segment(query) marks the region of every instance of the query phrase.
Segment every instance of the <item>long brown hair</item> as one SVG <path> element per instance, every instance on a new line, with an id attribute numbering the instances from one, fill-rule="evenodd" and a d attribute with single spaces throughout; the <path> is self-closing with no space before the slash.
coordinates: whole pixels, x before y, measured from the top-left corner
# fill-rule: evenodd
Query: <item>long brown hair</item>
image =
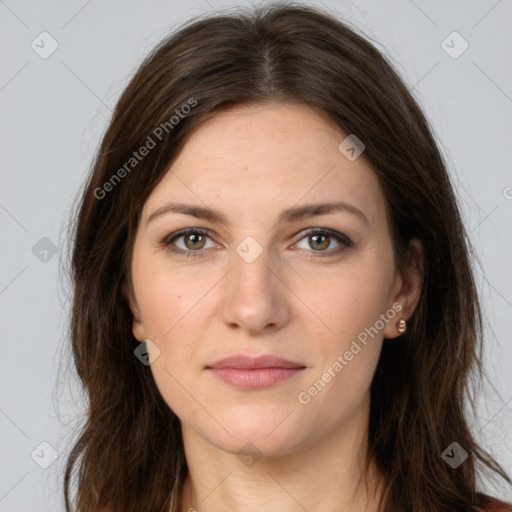
<path id="1" fill-rule="evenodd" d="M 149 369 L 133 355 L 139 343 L 132 335 L 132 315 L 126 299 L 126 286 L 130 286 L 131 252 L 141 210 L 149 194 L 160 181 L 195 128 L 216 113 L 237 105 L 271 102 L 305 104 L 316 109 L 343 132 L 356 135 L 366 145 L 364 156 L 378 177 L 386 199 L 397 269 L 404 269 L 407 241 L 416 236 L 424 245 L 424 281 L 420 300 L 405 335 L 385 342 L 372 384 L 368 460 L 374 460 L 385 479 L 382 507 L 384 512 L 435 511 L 469 511 L 484 505 L 484 495 L 476 490 L 479 466 L 512 482 L 500 465 L 476 443 L 468 424 L 468 404 L 476 410 L 471 384 L 482 378 L 482 316 L 470 258 L 473 254 L 449 177 L 429 124 L 413 96 L 383 54 L 347 24 L 315 8 L 283 3 L 191 20 L 155 48 L 138 69 L 118 101 L 81 195 L 73 223 L 71 269 L 73 296 L 70 329 L 72 358 L 88 399 L 87 417 L 67 460 L 64 484 L 66 510 L 114 512 L 179 510 L 182 485 L 187 472 L 179 421 L 160 395 Z M 469 457 L 455 470 L 440 455 L 455 440 Z M 152 147 L 143 158 L 139 153 L 141 146 Z M 76 495 L 71 497 L 72 482 L 76 482 Z"/>

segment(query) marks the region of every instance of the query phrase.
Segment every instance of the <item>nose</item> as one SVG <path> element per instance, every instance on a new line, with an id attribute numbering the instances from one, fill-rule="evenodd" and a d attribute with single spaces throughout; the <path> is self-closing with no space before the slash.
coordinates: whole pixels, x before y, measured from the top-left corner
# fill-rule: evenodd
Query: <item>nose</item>
<path id="1" fill-rule="evenodd" d="M 252 263 L 247 261 L 235 252 L 233 256 L 233 267 L 226 277 L 223 292 L 223 308 L 222 312 L 224 321 L 231 329 L 238 328 L 252 334 L 266 333 L 280 329 L 289 321 L 290 315 L 289 301 L 291 293 L 287 287 L 275 264 L 273 265 L 268 250 L 264 250 Z"/>

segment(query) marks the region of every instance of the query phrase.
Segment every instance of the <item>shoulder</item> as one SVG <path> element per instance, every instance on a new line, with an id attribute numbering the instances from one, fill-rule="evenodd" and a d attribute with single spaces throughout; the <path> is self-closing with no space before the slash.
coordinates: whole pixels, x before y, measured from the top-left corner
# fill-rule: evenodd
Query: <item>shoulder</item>
<path id="1" fill-rule="evenodd" d="M 482 505 L 482 510 L 486 512 L 512 512 L 512 504 L 507 502 L 501 501 L 495 498 L 488 496 L 486 496 Z"/>

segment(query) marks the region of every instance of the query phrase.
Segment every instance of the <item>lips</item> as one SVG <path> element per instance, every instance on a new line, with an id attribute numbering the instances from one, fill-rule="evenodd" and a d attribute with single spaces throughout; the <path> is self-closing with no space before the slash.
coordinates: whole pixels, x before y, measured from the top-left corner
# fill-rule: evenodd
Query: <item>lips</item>
<path id="1" fill-rule="evenodd" d="M 265 355 L 254 357 L 239 355 L 235 355 L 217 361 L 205 368 L 225 383 L 240 389 L 264 389 L 291 378 L 299 374 L 306 366 L 277 356 L 269 355 Z"/>
<path id="2" fill-rule="evenodd" d="M 297 369 L 304 368 L 304 365 L 287 360 L 278 356 L 266 355 L 255 357 L 240 355 L 235 355 L 217 361 L 212 364 L 207 366 L 207 368 L 214 369 L 230 368 L 237 369 L 255 369 L 274 368 Z"/>

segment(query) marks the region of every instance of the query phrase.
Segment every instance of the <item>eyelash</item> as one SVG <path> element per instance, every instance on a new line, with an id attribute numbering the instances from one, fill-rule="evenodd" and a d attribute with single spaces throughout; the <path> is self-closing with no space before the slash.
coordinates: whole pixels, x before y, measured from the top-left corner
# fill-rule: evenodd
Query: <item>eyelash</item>
<path id="1" fill-rule="evenodd" d="M 188 234 L 196 234 L 211 238 L 209 231 L 198 228 L 186 228 L 166 237 L 162 241 L 162 245 L 166 246 L 172 253 L 186 257 L 200 257 L 204 256 L 204 251 L 200 249 L 195 251 L 174 248 L 171 244 L 176 240 Z M 311 228 L 305 232 L 303 236 L 299 241 L 311 235 L 327 235 L 339 242 L 343 247 L 328 251 L 306 251 L 309 252 L 318 253 L 318 256 L 323 257 L 335 255 L 343 250 L 352 246 L 353 242 L 346 236 L 336 231 L 324 228 Z"/>

